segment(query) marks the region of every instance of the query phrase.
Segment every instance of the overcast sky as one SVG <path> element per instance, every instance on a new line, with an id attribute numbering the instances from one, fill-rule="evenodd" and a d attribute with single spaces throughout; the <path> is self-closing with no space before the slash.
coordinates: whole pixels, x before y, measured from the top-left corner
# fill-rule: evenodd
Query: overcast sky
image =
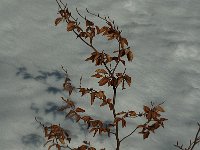
<path id="1" fill-rule="evenodd" d="M 77 6 L 81 13 L 86 14 L 85 8 L 88 8 L 91 12 L 98 13 L 103 16 L 110 16 L 122 31 L 122 35 L 128 39 L 129 45 L 134 52 L 135 56 L 133 62 L 127 64 L 127 73 L 132 77 L 133 81 L 131 87 L 122 92 L 119 87 L 117 98 L 117 110 L 129 110 L 142 111 L 143 105 L 150 105 L 150 101 L 158 103 L 165 101 L 163 106 L 165 109 L 164 117 L 169 119 L 165 124 L 165 128 L 156 129 L 156 134 L 150 134 L 149 138 L 145 140 L 142 139 L 142 135 L 135 133 L 121 144 L 121 148 L 127 150 L 177 150 L 173 145 L 178 140 L 185 145 L 189 145 L 189 139 L 194 137 L 198 127 L 196 122 L 200 120 L 200 39 L 200 0 L 194 0 L 94 0 L 68 0 L 68 5 L 71 12 L 76 16 L 75 9 Z M 66 25 L 63 23 L 56 27 L 54 25 L 54 21 L 57 16 L 57 12 L 58 8 L 55 0 L 0 0 L 0 7 L 0 120 L 0 149 L 5 150 L 45 150 L 42 128 L 35 122 L 34 117 L 38 117 L 43 123 L 59 123 L 65 128 L 71 131 L 72 142 L 72 146 L 80 145 L 83 140 L 89 140 L 99 149 L 104 147 L 109 150 L 113 150 L 115 146 L 114 138 L 109 139 L 107 136 L 92 138 L 92 134 L 88 134 L 83 125 L 64 119 L 64 113 L 59 113 L 55 112 L 56 108 L 62 105 L 61 96 L 68 97 L 67 93 L 63 92 L 62 87 L 64 80 L 64 73 L 61 68 L 61 64 L 67 69 L 70 78 L 75 86 L 79 87 L 79 79 L 83 74 L 83 86 L 99 88 L 95 82 L 99 81 L 90 77 L 96 68 L 92 63 L 83 61 L 91 54 L 92 50 L 80 40 L 76 38 L 73 34 L 66 31 Z M 112 117 L 111 113 L 106 109 L 99 109 L 97 103 L 90 107 L 90 103 L 87 97 L 81 99 L 79 93 L 72 95 L 72 99 L 80 105 L 87 109 L 87 113 L 105 121 L 109 121 L 109 117 Z M 122 138 L 129 133 L 140 123 L 145 123 L 139 119 L 134 120 L 128 120 L 127 127 L 120 132 Z M 95 46 L 100 49 L 107 49 L 116 48 L 114 45 L 99 36 L 95 42 Z M 92 16 L 90 18 L 95 19 L 98 25 L 102 24 L 101 20 L 96 19 Z M 196 146 L 196 150 L 200 148 Z"/>

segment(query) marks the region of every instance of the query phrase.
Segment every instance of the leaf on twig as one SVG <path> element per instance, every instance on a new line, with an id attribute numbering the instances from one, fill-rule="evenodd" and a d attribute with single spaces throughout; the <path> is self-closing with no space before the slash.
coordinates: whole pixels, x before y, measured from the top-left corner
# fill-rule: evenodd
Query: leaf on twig
<path id="1" fill-rule="evenodd" d="M 67 26 L 67 31 L 71 31 L 76 27 L 75 24 L 77 22 L 73 21 L 70 21 Z"/>
<path id="2" fill-rule="evenodd" d="M 112 57 L 110 55 L 106 54 L 106 60 L 107 58 L 106 63 L 107 63 L 112 61 Z"/>
<path id="3" fill-rule="evenodd" d="M 56 19 L 55 22 L 55 26 L 56 26 L 61 22 L 63 18 L 61 17 L 60 17 Z"/>
<path id="4" fill-rule="evenodd" d="M 124 78 L 129 86 L 130 88 L 131 82 L 131 77 L 127 75 L 125 75 Z"/>
<path id="5" fill-rule="evenodd" d="M 89 26 L 93 26 L 94 24 L 94 23 L 88 20 L 86 20 L 86 27 Z"/>
<path id="6" fill-rule="evenodd" d="M 60 143 L 65 144 L 65 143 L 64 139 L 60 138 L 59 139 Z"/>
<path id="7" fill-rule="evenodd" d="M 108 74 L 106 70 L 104 69 L 97 69 L 95 72 L 99 73 Z"/>
<path id="8" fill-rule="evenodd" d="M 123 77 L 118 77 L 117 79 L 118 83 L 117 81 L 117 86 L 123 81 Z"/>
<path id="9" fill-rule="evenodd" d="M 85 110 L 79 107 L 78 108 L 77 107 L 75 111 L 78 112 L 85 112 Z"/>
<path id="10" fill-rule="evenodd" d="M 94 77 L 99 78 L 104 77 L 98 73 L 93 75 L 90 77 Z"/>
<path id="11" fill-rule="evenodd" d="M 81 96 L 85 95 L 85 94 L 90 92 L 90 90 L 85 88 L 80 88 L 79 92 L 83 93 L 82 94 Z"/>
<path id="12" fill-rule="evenodd" d="M 91 95 L 91 106 L 94 102 L 95 96 L 95 92 L 93 92 L 89 95 Z"/>
<path id="13" fill-rule="evenodd" d="M 122 38 L 122 36 L 120 40 L 121 48 L 124 48 L 125 44 L 128 45 L 128 42 L 126 38 Z"/>
<path id="14" fill-rule="evenodd" d="M 127 113 L 123 111 L 118 113 L 115 115 L 119 115 Z"/>
<path id="15" fill-rule="evenodd" d="M 147 106 L 144 106 L 143 109 L 147 114 L 150 110 L 151 109 Z"/>
<path id="16" fill-rule="evenodd" d="M 128 61 L 132 61 L 133 59 L 133 54 L 130 50 L 127 54 L 127 57 Z"/>
<path id="17" fill-rule="evenodd" d="M 136 112 L 134 111 L 130 111 L 128 112 L 130 116 L 136 116 Z"/>
<path id="18" fill-rule="evenodd" d="M 157 111 L 164 112 L 166 111 L 159 105 L 155 107 Z"/>
<path id="19" fill-rule="evenodd" d="M 122 118 L 122 128 L 126 127 L 126 122 L 124 118 Z"/>
<path id="20" fill-rule="evenodd" d="M 143 134 L 143 139 L 149 138 L 148 137 L 150 133 L 149 131 L 145 132 Z"/>
<path id="21" fill-rule="evenodd" d="M 68 117 L 72 117 L 77 114 L 76 113 L 74 110 L 70 110 L 66 116 L 65 115 L 66 119 Z"/>
<path id="22" fill-rule="evenodd" d="M 109 78 L 105 77 L 104 77 L 98 82 L 100 87 L 101 86 L 102 86 L 106 84 L 109 80 Z"/>
<path id="23" fill-rule="evenodd" d="M 114 106 L 112 103 L 109 103 L 109 106 L 110 110 L 113 110 Z"/>
<path id="24" fill-rule="evenodd" d="M 95 136 L 98 130 L 98 128 L 93 128 L 89 131 L 91 132 L 95 131 L 94 132 L 93 138 Z"/>
<path id="25" fill-rule="evenodd" d="M 85 122 L 85 123 L 91 121 L 89 120 L 94 120 L 89 116 L 84 116 L 80 118 Z"/>
<path id="26" fill-rule="evenodd" d="M 104 91 L 98 91 L 100 92 L 96 92 L 96 97 L 98 97 L 100 99 L 106 99 L 106 97 L 104 93 Z"/>
<path id="27" fill-rule="evenodd" d="M 122 120 L 122 118 L 117 117 L 114 119 L 114 123 L 115 125 L 119 123 L 118 122 Z"/>
<path id="28" fill-rule="evenodd" d="M 100 29 L 100 33 L 104 32 L 104 36 L 106 32 L 107 32 L 108 28 L 109 27 L 104 26 Z"/>
<path id="29" fill-rule="evenodd" d="M 98 26 L 95 26 L 97 31 L 97 34 L 100 34 L 100 30 Z"/>

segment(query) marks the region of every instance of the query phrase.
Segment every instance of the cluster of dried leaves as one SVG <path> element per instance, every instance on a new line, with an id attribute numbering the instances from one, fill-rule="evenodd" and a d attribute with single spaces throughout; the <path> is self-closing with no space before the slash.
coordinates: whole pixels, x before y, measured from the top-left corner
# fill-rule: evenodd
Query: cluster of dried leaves
<path id="1" fill-rule="evenodd" d="M 152 108 L 147 107 L 149 106 L 144 106 L 143 109 L 145 113 L 144 114 L 145 118 L 146 116 L 147 122 L 145 124 L 137 126 L 139 127 L 137 128 L 142 128 L 142 131 L 138 133 L 143 134 L 143 139 L 148 138 L 148 137 L 150 133 L 151 132 L 155 133 L 154 130 L 158 129 L 161 125 L 164 129 L 164 123 L 162 122 L 169 119 L 164 118 L 160 118 L 160 112 L 165 112 L 163 108 L 159 105 L 162 105 L 160 104 L 156 106 L 153 106 L 153 102 L 152 104 Z"/>
<path id="2" fill-rule="evenodd" d="M 59 17 L 55 21 L 56 26 L 62 21 L 67 23 L 67 31 L 73 31 L 79 39 L 80 39 L 94 51 L 85 61 L 90 61 L 96 65 L 94 66 L 101 66 L 101 68 L 95 70 L 95 72 L 91 77 L 100 78 L 98 82 L 99 86 L 103 86 L 107 85 L 112 87 L 113 91 L 113 98 L 106 97 L 105 91 L 100 90 L 98 91 L 92 88 L 88 88 L 82 87 L 81 82 L 82 78 L 81 76 L 80 83 L 80 87 L 76 88 L 71 84 L 71 80 L 67 77 L 63 85 L 64 89 L 69 93 L 69 97 L 75 89 L 78 89 L 82 96 L 89 95 L 91 105 L 93 105 L 94 101 L 97 100 L 101 101 L 100 107 L 104 106 L 108 106 L 113 115 L 113 120 L 111 123 L 107 124 L 100 120 L 87 115 L 84 108 L 78 107 L 75 105 L 74 101 L 69 98 L 67 99 L 61 97 L 65 104 L 65 105 L 60 108 L 59 111 L 65 111 L 68 118 L 73 118 L 77 122 L 81 121 L 85 123 L 89 132 L 92 132 L 94 137 L 97 133 L 100 134 L 106 134 L 110 137 L 111 133 L 115 137 L 116 141 L 116 150 L 120 149 L 121 142 L 134 133 L 137 129 L 142 128 L 142 130 L 138 133 L 143 134 L 143 139 L 147 139 L 151 131 L 152 133 L 161 126 L 164 127 L 163 122 L 167 120 L 166 118 L 162 118 L 160 113 L 165 111 L 161 106 L 162 103 L 156 106 L 152 103 L 152 107 L 144 106 L 143 109 L 145 111 L 137 113 L 134 110 L 122 111 L 117 112 L 116 108 L 115 110 L 117 89 L 120 84 L 124 91 L 126 82 L 130 87 L 131 83 L 131 78 L 126 72 L 126 67 L 121 74 L 120 72 L 116 73 L 116 69 L 120 63 L 124 66 L 126 66 L 124 58 L 125 55 L 128 61 L 133 61 L 133 54 L 131 50 L 128 46 L 128 42 L 126 38 L 122 37 L 121 32 L 118 28 L 110 18 L 104 18 L 99 15 L 94 14 L 90 12 L 86 9 L 88 13 L 101 19 L 106 22 L 107 26 L 100 27 L 96 25 L 91 21 L 85 17 L 82 16 L 76 8 L 76 10 L 79 16 L 85 20 L 85 29 L 80 27 L 80 22 L 72 16 L 67 7 L 61 0 L 60 1 L 56 0 L 59 7 L 59 12 L 58 10 Z M 45 136 L 48 140 L 45 145 L 50 142 L 52 142 L 48 149 L 54 146 L 59 150 L 63 147 L 73 150 L 96 150 L 96 148 L 92 147 L 89 142 L 83 141 L 84 144 L 76 148 L 72 148 L 66 143 L 70 143 L 71 139 L 66 131 L 58 125 L 44 126 L 40 121 L 40 123 L 44 128 Z M 104 52 L 104 50 L 99 50 L 93 46 L 93 40 L 96 35 L 106 36 L 108 40 L 117 40 L 118 44 L 118 49 L 113 51 L 114 56 Z M 130 133 L 126 136 L 120 139 L 119 134 L 119 129 L 126 127 L 127 118 L 135 118 L 138 117 L 145 117 L 147 121 L 143 124 L 139 125 Z M 66 74 L 68 72 L 62 67 Z M 111 65 L 114 63 L 114 66 Z"/>

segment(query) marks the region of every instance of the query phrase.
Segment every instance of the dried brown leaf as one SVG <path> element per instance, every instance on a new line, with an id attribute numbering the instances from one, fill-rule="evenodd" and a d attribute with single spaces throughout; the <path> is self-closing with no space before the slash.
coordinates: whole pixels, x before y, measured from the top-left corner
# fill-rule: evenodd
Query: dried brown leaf
<path id="1" fill-rule="evenodd" d="M 61 22 L 63 18 L 61 17 L 60 17 L 56 19 L 55 22 L 55 26 L 56 26 Z"/>
<path id="2" fill-rule="evenodd" d="M 133 54 L 130 50 L 127 54 L 127 57 L 128 61 L 132 61 L 133 59 Z"/>
<path id="3" fill-rule="evenodd" d="M 94 24 L 94 23 L 88 20 L 86 20 L 86 26 L 93 26 Z"/>
<path id="4" fill-rule="evenodd" d="M 87 122 L 93 119 L 89 116 L 84 116 L 80 118 L 83 120 L 85 121 L 83 122 Z"/>
<path id="5" fill-rule="evenodd" d="M 98 73 L 97 74 L 90 76 L 93 77 L 99 78 L 104 77 Z"/>
<path id="6" fill-rule="evenodd" d="M 75 111 L 78 112 L 85 112 L 85 110 L 79 107 L 78 108 L 77 107 Z"/>
<path id="7" fill-rule="evenodd" d="M 98 26 L 95 26 L 97 31 L 97 34 L 100 34 L 100 30 Z"/>
<path id="8" fill-rule="evenodd" d="M 126 122 L 124 118 L 122 118 L 122 128 L 126 127 Z"/>
<path id="9" fill-rule="evenodd" d="M 67 31 L 72 31 L 76 26 L 75 25 L 75 21 L 70 21 L 67 26 Z"/>
<path id="10" fill-rule="evenodd" d="M 134 111 L 130 111 L 128 112 L 130 116 L 136 116 L 136 112 Z"/>
<path id="11" fill-rule="evenodd" d="M 166 111 L 159 105 L 155 107 L 157 111 L 164 112 Z"/>
<path id="12" fill-rule="evenodd" d="M 79 92 L 83 93 L 82 94 L 81 96 L 85 95 L 85 94 L 90 92 L 91 91 L 85 88 L 80 88 Z"/>
<path id="13" fill-rule="evenodd" d="M 59 139 L 60 143 L 65 144 L 65 143 L 64 139 L 60 138 Z"/>
<path id="14" fill-rule="evenodd" d="M 150 133 L 149 131 L 145 132 L 144 131 L 143 138 L 144 139 L 148 138 L 148 137 Z"/>
<path id="15" fill-rule="evenodd" d="M 112 57 L 110 55 L 106 54 L 106 60 L 107 58 L 106 63 L 107 63 L 112 61 Z"/>
<path id="16" fill-rule="evenodd" d="M 150 109 L 149 107 L 144 105 L 143 110 L 144 110 L 146 114 L 147 113 L 151 110 Z"/>
<path id="17" fill-rule="evenodd" d="M 108 74 L 106 70 L 104 69 L 97 69 L 95 72 L 99 73 Z"/>
<path id="18" fill-rule="evenodd" d="M 104 77 L 98 82 L 100 87 L 101 86 L 102 86 L 106 84 L 109 80 L 109 78 L 105 77 Z"/>
<path id="19" fill-rule="evenodd" d="M 123 111 L 116 114 L 117 115 L 125 114 L 127 113 Z"/>
<path id="20" fill-rule="evenodd" d="M 124 78 L 129 86 L 131 85 L 131 77 L 127 75 L 125 75 Z"/>

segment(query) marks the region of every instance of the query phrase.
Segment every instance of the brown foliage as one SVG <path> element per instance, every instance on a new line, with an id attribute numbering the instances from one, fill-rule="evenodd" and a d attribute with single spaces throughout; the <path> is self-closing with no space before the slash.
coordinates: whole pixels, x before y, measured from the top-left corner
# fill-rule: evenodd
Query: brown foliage
<path id="1" fill-rule="evenodd" d="M 74 18 L 69 10 L 65 4 L 61 1 L 56 0 L 57 3 L 60 9 L 58 12 L 59 16 L 55 21 L 56 26 L 62 22 L 60 21 L 66 22 L 67 31 L 72 32 L 87 45 L 94 51 L 90 55 L 85 61 L 90 61 L 96 65 L 94 66 L 101 66 L 101 68 L 95 70 L 95 74 L 92 75 L 92 77 L 98 78 L 99 86 L 103 86 L 107 85 L 112 87 L 113 91 L 113 98 L 106 97 L 105 91 L 97 91 L 92 88 L 88 88 L 82 87 L 81 82 L 82 78 L 81 76 L 80 83 L 80 87 L 78 88 L 73 87 L 69 78 L 66 79 L 62 87 L 71 95 L 74 89 L 78 89 L 81 94 L 81 96 L 90 95 L 90 103 L 92 106 L 95 100 L 100 100 L 101 102 L 100 107 L 104 106 L 108 106 L 113 115 L 113 123 L 107 124 L 100 120 L 90 117 L 92 116 L 85 115 L 85 109 L 80 107 L 76 106 L 73 100 L 61 97 L 66 104 L 58 110 L 63 111 L 67 111 L 66 117 L 73 118 L 76 122 L 83 121 L 87 126 L 89 132 L 93 133 L 93 137 L 97 134 L 107 134 L 110 138 L 110 134 L 114 135 L 116 140 L 116 150 L 119 150 L 122 142 L 124 140 L 135 132 L 137 129 L 142 128 L 142 131 L 138 132 L 143 135 L 143 139 L 147 139 L 151 132 L 153 132 L 161 126 L 164 128 L 164 123 L 167 119 L 161 117 L 160 113 L 165 111 L 160 105 L 154 106 L 152 103 L 152 107 L 144 106 L 143 108 L 144 112 L 140 112 L 138 113 L 134 111 L 136 110 L 120 111 L 118 113 L 115 107 L 116 103 L 116 99 L 117 89 L 120 84 L 123 91 L 125 88 L 125 84 L 126 82 L 130 88 L 132 80 L 126 72 L 126 67 L 123 72 L 116 73 L 116 69 L 121 62 L 123 66 L 126 66 L 124 55 L 130 63 L 132 61 L 134 56 L 133 53 L 128 45 L 128 40 L 121 35 L 122 31 L 119 31 L 118 28 L 110 18 L 104 18 L 99 15 L 94 14 L 90 12 L 86 9 L 88 13 L 99 18 L 107 24 L 106 26 L 100 27 L 93 22 L 82 16 L 76 8 L 76 10 L 79 16 L 85 20 L 85 29 L 81 28 L 79 22 Z M 75 148 L 71 148 L 67 143 L 67 140 L 69 144 L 71 139 L 69 136 L 60 125 L 52 125 L 48 127 L 43 125 L 45 134 L 45 136 L 48 140 L 45 145 L 50 142 L 53 142 L 49 147 L 49 149 L 54 146 L 59 150 L 62 146 L 73 150 L 96 150 L 96 148 L 90 146 L 90 142 L 83 141 L 84 144 Z M 113 51 L 113 55 L 117 53 L 117 55 L 111 56 L 111 54 L 105 53 L 104 50 L 99 50 L 93 46 L 93 40 L 96 35 L 100 35 L 105 37 L 109 40 L 116 40 L 118 43 L 118 49 Z M 119 136 L 119 131 L 120 127 L 124 128 L 128 125 L 126 119 L 129 118 L 133 119 L 137 117 L 145 117 L 147 121 L 143 124 L 139 125 L 130 133 L 126 136 L 120 139 Z M 112 68 L 111 62 L 116 63 Z M 62 66 L 62 69 L 67 73 L 66 71 Z M 116 132 L 111 132 L 114 130 Z M 107 66 L 110 65 L 110 68 Z"/>

